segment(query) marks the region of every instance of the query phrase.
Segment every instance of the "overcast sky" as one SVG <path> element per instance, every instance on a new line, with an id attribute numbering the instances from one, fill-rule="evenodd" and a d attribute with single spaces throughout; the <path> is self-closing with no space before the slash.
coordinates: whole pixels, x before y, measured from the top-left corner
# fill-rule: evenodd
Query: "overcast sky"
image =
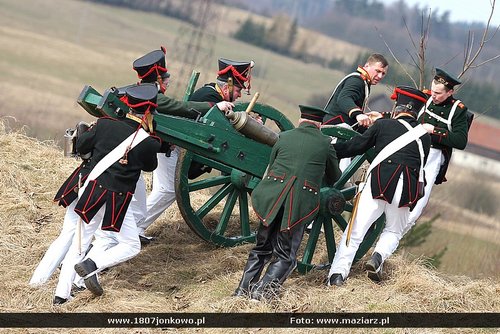
<path id="1" fill-rule="evenodd" d="M 450 22 L 464 21 L 469 23 L 476 22 L 486 23 L 491 9 L 490 0 L 405 0 L 405 3 L 411 7 L 418 3 L 420 8 L 424 7 L 431 8 L 433 12 L 441 14 L 446 11 L 450 11 Z M 495 26 L 500 24 L 500 0 L 497 0 L 495 4 L 495 10 L 492 21 Z M 386 0 L 382 3 L 391 3 L 399 0 Z"/>

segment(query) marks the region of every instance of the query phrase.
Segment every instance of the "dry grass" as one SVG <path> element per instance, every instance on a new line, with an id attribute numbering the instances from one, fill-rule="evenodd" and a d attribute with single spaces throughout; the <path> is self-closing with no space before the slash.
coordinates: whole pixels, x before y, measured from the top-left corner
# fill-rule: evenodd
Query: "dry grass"
<path id="1" fill-rule="evenodd" d="M 40 142 L 19 132 L 9 132 L 3 120 L 0 124 L 0 153 L 2 160 L 0 167 L 0 190 L 4 197 L 0 204 L 0 232 L 2 236 L 0 243 L 0 266 L 9 270 L 1 270 L 0 277 L 3 286 L 0 295 L 0 310 L 4 312 L 107 312 L 118 309 L 123 312 L 500 312 L 500 282 L 498 278 L 480 279 L 447 276 L 424 267 L 419 260 L 410 261 L 401 255 L 388 260 L 384 283 L 378 286 L 367 279 L 360 265 L 355 265 L 346 285 L 341 288 L 327 288 L 323 283 L 326 271 L 314 271 L 306 275 L 293 274 L 287 281 L 281 298 L 273 302 L 254 303 L 244 299 L 229 297 L 237 285 L 251 244 L 233 248 L 220 248 L 202 241 L 187 227 L 175 206 L 171 207 L 151 228 L 151 233 L 157 237 L 158 241 L 144 248 L 137 257 L 110 270 L 100 277 L 106 294 L 96 299 L 88 292 L 80 292 L 72 302 L 54 308 L 51 303 L 58 274 L 40 289 L 29 288 L 27 283 L 36 264 L 59 231 L 65 210 L 52 203 L 53 193 L 78 162 L 63 157 L 59 149 L 51 142 Z M 422 330 L 362 331 L 376 333 L 422 333 Z M 245 329 L 247 333 L 280 333 L 284 330 Z M 48 333 L 53 331 L 39 329 L 8 331 L 22 333 Z M 124 330 L 106 329 L 102 333 L 118 333 Z M 443 329 L 426 332 L 431 333 L 453 333 Z M 149 333 L 155 330 L 130 330 L 135 333 Z M 69 333 L 84 333 L 84 330 L 72 329 Z M 221 330 L 207 329 L 202 332 L 217 333 Z M 353 331 L 338 329 L 335 333 L 349 333 Z M 226 332 L 242 333 L 235 329 Z M 317 330 L 326 333 L 332 330 Z M 178 330 L 185 333 L 191 330 Z M 299 330 L 286 330 L 292 333 Z"/>
<path id="2" fill-rule="evenodd" d="M 425 221 L 439 214 L 439 218 L 433 225 L 433 229 L 426 242 L 419 247 L 405 250 L 417 256 L 432 256 L 439 252 L 445 247 L 447 248 L 442 260 L 439 270 L 450 274 L 461 274 L 473 277 L 500 277 L 500 267 L 497 262 L 500 257 L 500 217 L 498 213 L 498 198 L 500 198 L 500 179 L 494 176 L 483 174 L 451 164 L 448 174 L 448 182 L 434 187 L 429 204 L 425 209 L 420 220 Z M 485 193 L 492 198 L 487 198 L 489 204 L 496 203 L 492 211 L 496 210 L 495 214 L 490 215 L 473 211 L 467 208 L 480 209 L 477 198 L 484 198 Z"/>

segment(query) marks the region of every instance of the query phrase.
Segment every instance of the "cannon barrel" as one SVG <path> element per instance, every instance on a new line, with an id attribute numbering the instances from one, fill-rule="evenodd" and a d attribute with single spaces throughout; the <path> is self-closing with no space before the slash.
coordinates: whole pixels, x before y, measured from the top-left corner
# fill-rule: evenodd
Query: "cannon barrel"
<path id="1" fill-rule="evenodd" d="M 240 112 L 228 111 L 225 115 L 230 121 L 231 125 L 238 131 L 248 137 L 257 141 L 265 144 L 273 147 L 278 139 L 279 135 L 275 132 L 257 121 L 246 112 Z"/>

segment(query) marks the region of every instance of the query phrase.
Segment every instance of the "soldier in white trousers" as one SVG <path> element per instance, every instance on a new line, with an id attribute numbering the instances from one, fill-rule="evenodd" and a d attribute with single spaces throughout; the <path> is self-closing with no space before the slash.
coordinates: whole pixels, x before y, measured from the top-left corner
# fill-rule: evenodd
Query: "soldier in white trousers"
<path id="1" fill-rule="evenodd" d="M 430 137 L 426 130 L 416 122 L 417 111 L 422 107 L 426 100 L 425 94 L 420 91 L 410 87 L 401 86 L 396 88 L 392 98 L 397 100 L 392 115 L 392 119 L 379 119 L 360 136 L 357 136 L 346 142 L 337 142 L 334 146 L 339 158 L 361 154 L 373 147 L 376 155 L 368 170 L 366 183 L 360 185 L 360 196 L 357 205 L 357 213 L 350 222 L 351 232 L 349 243 L 347 244 L 349 229 L 345 230 L 338 247 L 328 275 L 327 285 L 341 286 L 347 278 L 356 253 L 371 225 L 385 212 L 386 222 L 378 243 L 371 258 L 366 265 L 370 278 L 379 280 L 383 260 L 396 249 L 403 234 L 403 230 L 407 223 L 410 211 L 420 198 L 423 185 L 423 167 L 430 148 Z"/>
<path id="2" fill-rule="evenodd" d="M 67 206 L 62 228 L 60 233 L 56 239 L 52 242 L 34 271 L 28 285 L 35 287 L 45 284 L 60 265 L 67 253 L 75 235 L 78 237 L 78 227 L 82 228 L 83 223 L 78 215 L 74 210 L 77 201 L 75 200 Z M 138 182 L 130 205 L 135 221 L 143 219 L 146 214 L 146 192 L 145 183 L 142 175 Z M 99 249 L 107 249 L 117 244 L 116 233 L 97 229 L 94 235 L 95 238 L 91 245 L 92 247 L 88 254 L 92 254 Z M 83 287 L 83 279 L 80 283 L 78 279 L 74 282 L 78 287 Z M 81 246 L 79 252 L 87 252 L 88 248 L 83 249 Z"/>
<path id="3" fill-rule="evenodd" d="M 157 87 L 152 84 L 133 85 L 126 89 L 123 101 L 131 108 L 122 121 L 108 118 L 101 118 L 77 139 L 77 149 L 82 155 L 92 151 L 92 171 L 81 190 L 74 210 L 84 222 L 80 238 L 75 234 L 70 247 L 63 261 L 53 303 L 57 305 L 67 302 L 71 296 L 71 287 L 77 273 L 82 277 L 87 288 L 96 295 L 103 295 L 103 290 L 98 280 L 97 273 L 106 268 L 127 260 L 138 254 L 140 250 L 140 243 L 135 219 L 141 215 L 130 204 L 142 171 L 153 171 L 157 165 L 156 155 L 161 150 L 161 139 L 150 135 L 154 131 L 152 113 L 157 105 L 156 100 L 158 92 Z M 84 255 L 80 249 L 87 249 L 91 242 L 95 231 L 99 228 L 116 234 L 117 245 L 106 249 L 99 247 L 84 260 Z"/>

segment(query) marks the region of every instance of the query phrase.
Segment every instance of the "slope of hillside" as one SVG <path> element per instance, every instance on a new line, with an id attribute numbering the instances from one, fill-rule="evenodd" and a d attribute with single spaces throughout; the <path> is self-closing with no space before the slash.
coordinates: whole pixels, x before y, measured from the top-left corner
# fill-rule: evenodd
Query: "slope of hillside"
<path id="1" fill-rule="evenodd" d="M 0 106 L 0 115 L 13 115 L 20 123 L 28 125 L 30 134 L 43 139 L 49 138 L 58 140 L 66 128 L 74 125 L 78 121 L 89 117 L 75 102 L 82 88 L 88 83 L 101 92 L 112 86 L 126 85 L 137 81 L 137 76 L 131 68 L 133 60 L 163 44 L 167 49 L 168 68 L 171 73 L 171 87 L 180 82 L 184 88 L 193 67 L 184 72 L 186 77 L 178 76 L 184 65 L 183 60 L 188 56 L 180 52 L 186 48 L 173 42 L 188 43 L 182 34 L 189 34 L 190 28 L 183 22 L 159 15 L 105 6 L 89 2 L 72 0 L 56 0 L 38 1 L 38 7 L 26 1 L 0 0 L 0 51 L 2 55 L 0 62 Z M 213 46 L 213 60 L 203 61 L 204 67 L 195 69 L 201 71 L 199 85 L 215 79 L 217 68 L 217 58 L 222 57 L 239 60 L 252 59 L 256 62 L 252 83 L 252 93 L 260 92 L 259 102 L 270 104 L 294 120 L 298 118 L 298 104 L 305 104 L 311 95 L 323 92 L 327 96 L 340 77 L 340 73 L 290 59 L 237 41 L 224 34 L 219 34 Z M 251 96 L 244 95 L 240 101 L 249 101 Z M 350 52 L 339 47 L 337 52 Z"/>
<path id="2" fill-rule="evenodd" d="M 358 263 L 354 266 L 351 276 L 343 288 L 329 288 L 324 285 L 326 271 L 313 271 L 306 275 L 292 274 L 279 301 L 257 303 L 229 296 L 237 285 L 251 244 L 232 248 L 220 248 L 202 241 L 186 226 L 175 205 L 152 226 L 152 232 L 159 240 L 145 247 L 137 257 L 110 270 L 100 277 L 105 291 L 103 296 L 95 298 L 88 292 L 80 292 L 74 300 L 60 307 L 51 306 L 58 273 L 42 288 L 29 288 L 27 283 L 37 263 L 61 227 L 64 210 L 52 203 L 52 198 L 59 185 L 77 163 L 74 159 L 62 158 L 62 152 L 51 142 L 40 142 L 19 132 L 9 132 L 3 119 L 0 123 L 0 155 L 2 159 L 0 166 L 0 190 L 4 197 L 0 204 L 0 232 L 2 236 L 0 243 L 0 279 L 2 286 L 0 293 L 0 312 L 109 312 L 115 310 L 122 312 L 361 312 L 500 312 L 500 278 L 476 279 L 442 274 L 424 267 L 419 260 L 410 261 L 399 254 L 387 262 L 384 284 L 378 285 L 369 281 Z M 422 333 L 422 329 L 399 329 L 389 333 Z M 105 329 L 103 333 L 122 333 L 123 329 Z M 85 333 L 90 331 L 75 329 L 63 330 L 70 333 Z M 453 329 L 440 329 L 436 333 L 455 333 Z M 335 333 L 353 333 L 352 329 L 340 329 Z M 372 333 L 388 333 L 387 329 L 368 331 Z M 221 329 L 208 329 L 202 332 L 219 333 Z M 25 330 L 9 330 L 10 333 L 25 333 Z M 40 330 L 36 333 L 51 333 L 55 330 Z M 461 333 L 476 332 L 462 328 Z M 318 332 L 330 333 L 331 329 L 325 329 Z M 235 329 L 226 332 L 242 333 Z M 140 333 L 154 332 L 146 329 Z M 299 333 L 298 329 L 287 332 Z M 187 329 L 180 332 L 191 332 Z"/>

